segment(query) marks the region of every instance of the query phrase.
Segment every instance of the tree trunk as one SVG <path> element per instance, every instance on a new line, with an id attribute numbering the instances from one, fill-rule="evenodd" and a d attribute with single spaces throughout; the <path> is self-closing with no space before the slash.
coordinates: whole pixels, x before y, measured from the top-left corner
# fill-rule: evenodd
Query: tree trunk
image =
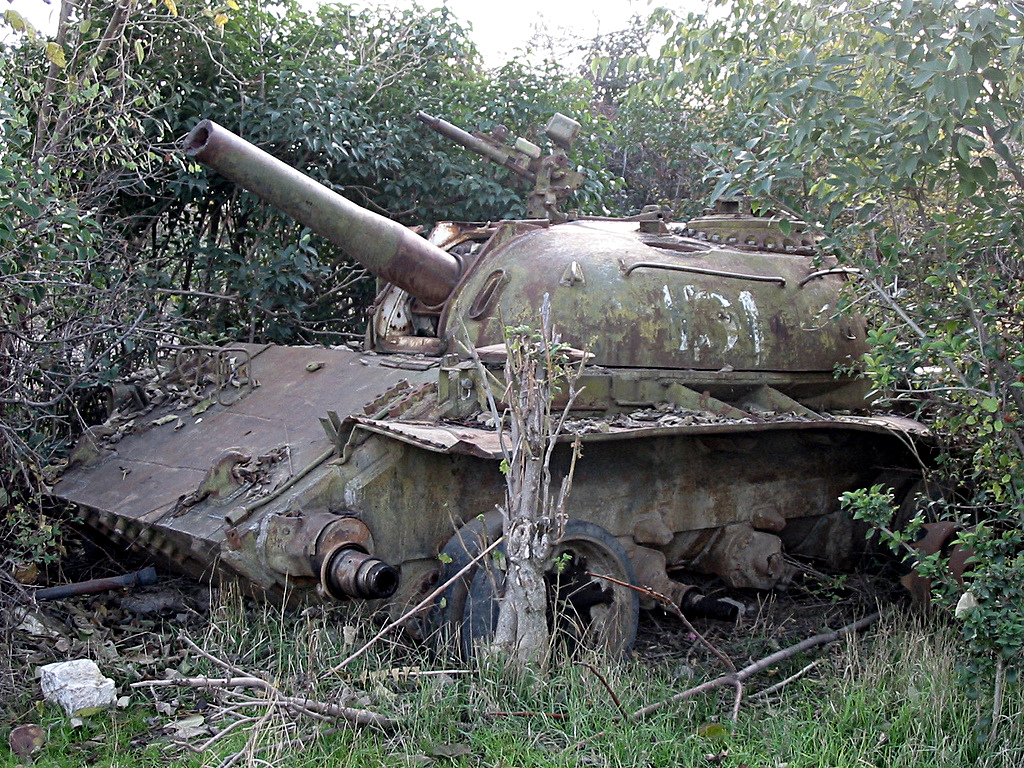
<path id="1" fill-rule="evenodd" d="M 505 450 L 507 494 L 503 509 L 506 556 L 505 588 L 491 649 L 508 654 L 519 666 L 544 665 L 549 651 L 548 598 L 545 577 L 557 542 L 565 526 L 565 500 L 571 484 L 572 470 L 564 480 L 556 499 L 551 496 L 550 460 L 561 425 L 575 396 L 574 381 L 564 349 L 551 329 L 549 303 L 546 295 L 541 310 L 542 325 L 539 333 L 528 329 L 507 329 L 505 376 L 507 387 L 504 398 L 507 409 L 502 421 L 509 425 L 511 446 Z M 563 382 L 570 395 L 560 418 L 552 419 L 553 389 Z"/>
<path id="2" fill-rule="evenodd" d="M 543 477 L 542 459 L 538 456 L 524 462 L 521 484 L 515 496 L 510 496 L 505 522 L 507 569 L 505 576 L 505 589 L 494 640 L 494 646 L 512 655 L 523 666 L 534 663 L 543 664 L 548 645 L 547 598 L 544 576 L 553 550 L 553 543 L 544 521 L 539 519 L 541 488 Z"/>

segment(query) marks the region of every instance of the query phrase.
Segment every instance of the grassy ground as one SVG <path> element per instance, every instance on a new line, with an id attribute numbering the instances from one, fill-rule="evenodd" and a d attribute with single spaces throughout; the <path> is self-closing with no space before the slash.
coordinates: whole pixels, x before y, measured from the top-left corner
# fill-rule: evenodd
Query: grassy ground
<path id="1" fill-rule="evenodd" d="M 174 621 L 140 630 L 161 639 L 140 641 L 140 633 L 127 633 L 133 651 L 109 656 L 105 669 L 132 698 L 126 708 L 93 716 L 75 728 L 55 708 L 36 701 L 35 683 L 26 676 L 0 734 L 21 723 L 39 723 L 48 737 L 36 764 L 62 766 L 319 766 L 538 766 L 729 766 L 807 768 L 870 766 L 1019 766 L 1024 764 L 1024 695 L 1018 685 L 1008 691 L 998 737 L 989 745 L 980 744 L 975 726 L 980 706 L 958 685 L 954 668 L 958 653 L 954 628 L 903 616 L 883 620 L 862 635 L 792 658 L 749 682 L 736 723 L 729 720 L 735 692 L 730 688 L 666 707 L 638 722 L 624 722 L 620 716 L 722 673 L 721 663 L 682 629 L 671 629 L 681 640 L 654 654 L 649 640 L 643 653 L 617 664 L 585 658 L 600 674 L 579 663 L 559 663 L 545 676 L 517 676 L 495 659 L 476 665 L 458 664 L 398 642 L 383 642 L 341 674 L 328 672 L 369 634 L 369 622 L 338 609 L 311 609 L 295 614 L 273 612 L 228 595 L 213 603 L 207 622 Z M 381 712 L 399 721 L 393 731 L 353 730 L 334 721 L 290 715 L 259 696 L 168 687 L 126 689 L 128 681 L 165 677 L 170 669 L 188 676 L 226 672 L 169 636 L 185 623 L 191 639 L 213 656 L 272 682 L 282 693 Z M 715 644 L 741 666 L 780 645 L 777 628 L 757 621 L 728 635 L 715 634 Z M 755 695 L 816 661 L 817 666 L 769 697 Z M 25 762 L 0 745 L 0 767 Z"/>

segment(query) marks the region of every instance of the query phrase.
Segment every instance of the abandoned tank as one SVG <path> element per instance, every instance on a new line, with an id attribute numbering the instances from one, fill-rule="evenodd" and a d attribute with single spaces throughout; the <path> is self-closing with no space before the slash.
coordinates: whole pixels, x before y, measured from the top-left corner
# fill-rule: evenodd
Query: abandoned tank
<path id="1" fill-rule="evenodd" d="M 396 617 L 460 571 L 464 572 L 407 625 L 414 636 L 454 629 L 465 647 L 491 633 L 501 580 L 471 560 L 500 534 L 505 485 L 500 438 L 489 409 L 482 365 L 501 378 L 504 325 L 539 325 L 538 308 L 546 297 L 562 341 L 589 353 L 568 425 L 552 464 L 556 479 L 567 472 L 574 439 L 582 444 L 551 594 L 597 643 L 613 651 L 628 646 L 636 632 L 638 593 L 610 579 L 651 588 L 688 609 L 727 615 L 731 608 L 673 577 L 685 572 L 711 575 L 728 587 L 769 589 L 785 584 L 794 573 L 791 558 L 811 558 L 834 568 L 849 567 L 862 552 L 864 533 L 838 508 L 841 493 L 883 481 L 903 495 L 915 480 L 917 446 L 928 433 L 912 419 L 872 412 L 864 382 L 846 373 L 866 349 L 864 320 L 836 310 L 847 273 L 818 254 L 799 222 L 752 214 L 742 199 L 680 226 L 668 222 L 659 210 L 621 219 L 567 215 L 560 206 L 583 179 L 566 158 L 579 124 L 558 114 L 548 125 L 549 153 L 522 139 L 469 133 L 421 112 L 420 121 L 508 168 L 532 184 L 527 220 L 438 224 L 427 238 L 343 198 L 206 119 L 186 139 L 184 151 L 332 241 L 376 275 L 379 288 L 363 347 L 307 347 L 252 344 L 168 349 L 159 381 L 114 388 L 112 419 L 85 432 L 53 492 L 80 507 L 87 523 L 151 555 L 157 563 L 199 578 L 237 581 L 253 592 L 299 599 L 374 601 Z"/>

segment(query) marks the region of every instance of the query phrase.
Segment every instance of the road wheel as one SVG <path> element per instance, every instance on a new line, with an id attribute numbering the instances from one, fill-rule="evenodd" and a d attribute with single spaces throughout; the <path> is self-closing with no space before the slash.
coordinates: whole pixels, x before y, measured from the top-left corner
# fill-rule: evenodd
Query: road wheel
<path id="1" fill-rule="evenodd" d="M 573 653 L 586 648 L 619 656 L 631 647 L 636 637 L 639 607 L 638 593 L 627 586 L 636 583 L 632 565 L 621 544 L 601 526 L 581 520 L 569 520 L 546 574 L 548 593 L 548 622 L 557 650 Z M 439 602 L 438 616 L 442 639 L 453 644 L 465 656 L 471 656 L 475 645 L 488 643 L 495 632 L 500 601 L 504 591 L 504 548 L 501 544 L 495 551 L 445 590 Z M 446 581 L 501 534 L 500 513 L 484 516 L 463 527 L 447 544 L 442 554 L 445 565 L 441 578 Z"/>

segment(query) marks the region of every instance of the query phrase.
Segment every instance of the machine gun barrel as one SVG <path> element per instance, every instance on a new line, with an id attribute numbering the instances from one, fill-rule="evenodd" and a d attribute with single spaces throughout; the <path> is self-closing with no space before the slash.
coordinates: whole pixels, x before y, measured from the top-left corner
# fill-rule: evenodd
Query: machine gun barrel
<path id="1" fill-rule="evenodd" d="M 537 174 L 524 165 L 530 159 L 521 153 L 489 142 L 460 128 L 449 122 L 431 115 L 423 111 L 419 111 L 416 118 L 438 133 L 510 170 L 532 183 L 537 182 Z"/>
<path id="2" fill-rule="evenodd" d="M 428 305 L 438 305 L 448 299 L 460 276 L 460 265 L 455 257 L 415 234 L 397 222 L 370 211 L 348 200 L 210 120 L 202 120 L 189 133 L 184 144 L 186 154 L 210 166 L 235 183 L 259 197 L 337 245 L 379 278 L 391 282 Z"/>

